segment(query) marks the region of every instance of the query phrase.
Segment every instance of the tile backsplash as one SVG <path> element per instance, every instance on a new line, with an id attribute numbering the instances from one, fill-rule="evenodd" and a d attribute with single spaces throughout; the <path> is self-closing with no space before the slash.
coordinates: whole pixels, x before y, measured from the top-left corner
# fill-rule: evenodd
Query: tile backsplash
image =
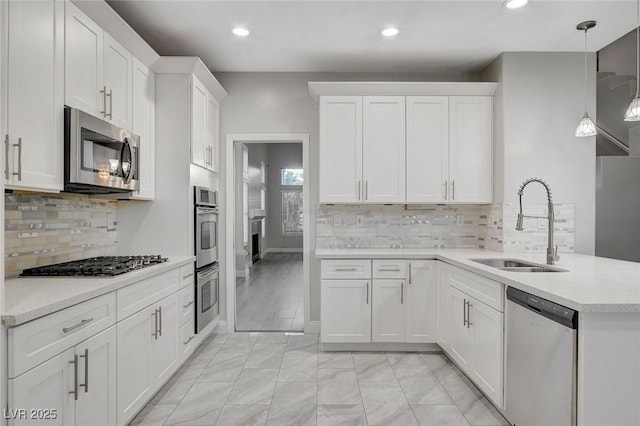
<path id="1" fill-rule="evenodd" d="M 516 216 L 519 208 L 510 204 L 494 204 L 490 205 L 437 205 L 405 207 L 401 205 L 323 205 L 318 208 L 316 219 L 316 248 L 485 248 L 490 250 L 508 252 L 546 252 L 547 238 L 546 220 L 525 219 L 523 232 L 515 231 Z M 555 209 L 555 242 L 561 252 L 574 252 L 574 228 L 575 206 L 571 204 L 556 204 Z M 546 216 L 546 205 L 527 205 L 524 210 L 525 215 Z"/>
<path id="2" fill-rule="evenodd" d="M 5 193 L 5 277 L 17 276 L 23 269 L 95 256 L 116 254 L 117 245 L 117 201 L 89 197 L 82 195 L 59 194 L 17 193 Z"/>

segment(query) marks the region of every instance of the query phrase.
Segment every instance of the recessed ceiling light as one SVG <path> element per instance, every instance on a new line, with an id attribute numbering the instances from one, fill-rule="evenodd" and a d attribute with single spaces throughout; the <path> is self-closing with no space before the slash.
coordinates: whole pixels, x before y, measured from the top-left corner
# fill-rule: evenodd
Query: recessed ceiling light
<path id="1" fill-rule="evenodd" d="M 503 7 L 509 9 L 515 9 L 523 7 L 528 4 L 528 0 L 505 0 L 503 3 Z"/>
<path id="2" fill-rule="evenodd" d="M 382 29 L 380 33 L 385 37 L 393 37 L 399 34 L 399 29 L 394 27 L 389 27 Z"/>
<path id="3" fill-rule="evenodd" d="M 237 36 L 240 37 L 245 37 L 249 35 L 250 33 L 248 29 L 241 27 L 236 27 L 232 29 L 232 33 Z"/>

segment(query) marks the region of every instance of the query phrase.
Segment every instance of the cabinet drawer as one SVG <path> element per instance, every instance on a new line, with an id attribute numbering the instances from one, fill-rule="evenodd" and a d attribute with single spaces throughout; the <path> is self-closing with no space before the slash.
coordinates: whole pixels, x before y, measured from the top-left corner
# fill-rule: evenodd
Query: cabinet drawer
<path id="1" fill-rule="evenodd" d="M 504 293 L 503 284 L 483 277 L 456 267 L 450 266 L 447 272 L 450 284 L 467 294 L 501 312 L 504 312 Z"/>
<path id="2" fill-rule="evenodd" d="M 179 269 L 174 270 L 161 274 L 124 288 L 117 290 L 117 321 L 120 321 L 161 299 L 177 291 L 180 284 Z"/>
<path id="3" fill-rule="evenodd" d="M 195 329 L 194 318 L 185 323 L 180 329 L 180 354 L 182 362 L 186 360 L 193 352 L 195 348 Z"/>
<path id="4" fill-rule="evenodd" d="M 15 377 L 35 366 L 72 347 L 116 323 L 116 298 L 115 291 L 107 294 L 70 307 L 8 330 L 9 347 L 13 349 L 8 353 L 9 369 L 9 378 Z"/>
<path id="5" fill-rule="evenodd" d="M 371 278 L 371 260 L 352 259 L 354 260 L 323 260 L 321 267 L 321 275 L 322 279 L 367 279 Z"/>
<path id="6" fill-rule="evenodd" d="M 193 320 L 194 316 L 195 300 L 195 291 L 193 286 L 181 288 L 179 295 L 180 303 L 180 318 L 179 316 L 180 325 L 185 324 L 185 322 L 189 320 Z"/>
<path id="7" fill-rule="evenodd" d="M 195 277 L 194 268 L 194 264 L 183 265 L 179 270 L 180 278 L 180 288 L 183 288 L 187 286 L 193 287 Z"/>
<path id="8" fill-rule="evenodd" d="M 405 279 L 405 267 L 406 263 L 405 260 L 399 260 L 396 259 L 392 260 L 373 260 L 373 278 Z"/>

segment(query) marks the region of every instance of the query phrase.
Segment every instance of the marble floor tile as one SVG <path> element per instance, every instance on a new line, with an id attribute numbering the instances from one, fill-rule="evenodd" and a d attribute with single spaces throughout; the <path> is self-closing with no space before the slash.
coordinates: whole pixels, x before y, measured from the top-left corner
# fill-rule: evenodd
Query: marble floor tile
<path id="1" fill-rule="evenodd" d="M 466 378 L 460 369 L 443 354 L 423 354 L 422 356 L 431 371 L 442 384 L 449 383 L 460 383 Z"/>
<path id="2" fill-rule="evenodd" d="M 318 335 L 314 334 L 306 334 L 302 335 L 290 335 L 285 348 L 285 351 L 301 351 L 313 353 L 317 353 L 318 349 Z"/>
<path id="3" fill-rule="evenodd" d="M 194 384 L 196 383 L 197 377 L 184 376 L 178 372 L 173 376 L 151 400 L 151 404 L 166 404 L 177 405 L 183 399 Z"/>
<path id="4" fill-rule="evenodd" d="M 264 405 L 270 405 L 278 374 L 278 369 L 244 369 L 240 375 L 227 401 L 227 404 L 240 405 L 247 405 L 251 404 Z"/>
<path id="5" fill-rule="evenodd" d="M 318 372 L 318 404 L 331 405 L 354 405 L 362 403 L 358 381 L 354 369 L 320 369 Z"/>
<path id="6" fill-rule="evenodd" d="M 428 369 L 398 369 L 395 372 L 402 389 L 408 401 L 412 405 L 430 405 L 437 404 L 452 405 L 453 401 L 449 397 L 445 390 L 433 374 Z"/>
<path id="7" fill-rule="evenodd" d="M 354 353 L 353 357 L 357 376 L 360 383 L 385 383 L 398 384 L 397 380 L 393 370 L 385 354 L 383 353 Z"/>
<path id="8" fill-rule="evenodd" d="M 245 364 L 245 368 L 279 369 L 284 355 L 284 350 L 285 344 L 266 344 L 256 343 Z"/>
<path id="9" fill-rule="evenodd" d="M 360 403 L 356 405 L 318 405 L 317 410 L 317 426 L 367 426 L 366 418 L 363 407 Z"/>
<path id="10" fill-rule="evenodd" d="M 469 426 L 469 424 L 465 418 L 455 405 L 413 405 L 412 408 L 416 418 L 420 426 Z"/>
<path id="11" fill-rule="evenodd" d="M 399 385 L 395 385 L 380 383 L 360 383 L 360 388 L 367 420 L 370 426 L 418 425 L 410 406 L 405 397 Z"/>
<path id="12" fill-rule="evenodd" d="M 153 426 L 162 425 L 167 419 L 176 407 L 176 405 L 166 404 L 159 404 L 155 405 L 149 404 L 128 424 L 131 426 Z"/>
<path id="13" fill-rule="evenodd" d="M 256 342 L 258 344 L 286 344 L 288 340 L 289 336 L 281 332 L 261 332 Z"/>
<path id="14" fill-rule="evenodd" d="M 316 425 L 317 403 L 317 383 L 278 383 L 275 390 L 271 407 L 267 421 L 267 425 Z"/>
<path id="15" fill-rule="evenodd" d="M 354 368 L 354 364 L 352 354 L 349 352 L 318 352 L 318 369 L 331 368 Z"/>
<path id="16" fill-rule="evenodd" d="M 426 364 L 420 354 L 410 353 L 387 353 L 387 357 L 391 365 L 394 370 L 401 369 L 416 369 L 427 368 Z"/>
<path id="17" fill-rule="evenodd" d="M 443 383 L 444 388 L 471 426 L 496 426 L 509 424 L 480 391 L 465 377 L 462 381 L 456 382 Z"/>
<path id="18" fill-rule="evenodd" d="M 201 425 L 210 425 L 214 424 L 233 386 L 233 383 L 210 383 L 198 382 L 191 388 L 166 421 L 164 425 L 188 425 L 192 426 Z"/>
<path id="19" fill-rule="evenodd" d="M 226 404 L 223 408 L 215 424 L 217 426 L 261 426 L 265 425 L 270 406 L 268 405 L 230 405 Z"/>
<path id="20" fill-rule="evenodd" d="M 185 364 L 190 367 L 197 368 L 205 368 L 211 360 L 215 354 L 221 350 L 223 345 L 222 343 L 215 343 L 211 342 L 206 344 L 203 343 L 194 353 Z"/>
<path id="21" fill-rule="evenodd" d="M 199 378 L 199 381 L 204 382 L 234 382 L 239 376 L 248 357 L 248 355 L 242 355 L 231 353 L 221 353 L 219 352 L 204 370 Z"/>
<path id="22" fill-rule="evenodd" d="M 317 375 L 318 371 L 317 367 L 318 361 L 318 354 L 301 351 L 291 351 L 289 352 L 285 352 L 282 362 L 278 379 L 278 382 L 317 382 Z"/>

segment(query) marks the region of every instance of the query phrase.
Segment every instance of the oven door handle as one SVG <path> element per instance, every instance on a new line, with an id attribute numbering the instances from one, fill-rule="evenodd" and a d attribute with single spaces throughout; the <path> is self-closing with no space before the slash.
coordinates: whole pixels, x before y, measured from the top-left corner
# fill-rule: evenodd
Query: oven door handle
<path id="1" fill-rule="evenodd" d="M 203 273 L 205 274 L 198 273 L 197 279 L 200 280 L 211 276 L 219 272 L 219 270 L 218 269 L 212 270 L 214 271 Z"/>
<path id="2" fill-rule="evenodd" d="M 214 213 L 212 214 L 218 214 L 219 212 L 220 211 L 216 208 L 209 208 L 197 207 L 196 209 L 196 213 L 199 215 L 208 214 Z"/>

